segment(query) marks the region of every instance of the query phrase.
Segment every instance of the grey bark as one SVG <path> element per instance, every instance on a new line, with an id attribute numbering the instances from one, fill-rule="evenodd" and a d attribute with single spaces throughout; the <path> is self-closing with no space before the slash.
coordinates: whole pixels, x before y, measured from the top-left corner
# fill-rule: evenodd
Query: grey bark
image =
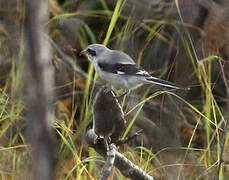
<path id="1" fill-rule="evenodd" d="M 52 99 L 52 93 L 51 88 L 53 84 L 53 77 L 51 67 L 49 44 L 42 34 L 46 33 L 45 26 L 48 16 L 48 1 L 44 0 L 26 0 L 25 5 L 25 27 L 24 31 L 25 47 L 24 55 L 25 61 L 24 82 L 26 91 L 25 98 L 26 98 L 27 124 L 27 131 L 28 141 L 32 147 L 32 179 L 37 180 L 48 180 L 53 179 L 55 163 L 54 156 L 54 145 L 51 133 L 51 124 L 53 120 L 53 112 L 50 103 Z"/>

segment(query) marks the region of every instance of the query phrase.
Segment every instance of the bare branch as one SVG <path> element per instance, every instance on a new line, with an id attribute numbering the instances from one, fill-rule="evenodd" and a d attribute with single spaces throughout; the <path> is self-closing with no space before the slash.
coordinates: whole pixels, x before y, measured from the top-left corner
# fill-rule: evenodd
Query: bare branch
<path id="1" fill-rule="evenodd" d="M 111 144 L 109 147 L 109 151 L 107 153 L 107 159 L 102 171 L 100 176 L 100 180 L 106 180 L 108 178 L 112 171 L 112 168 L 114 164 L 115 159 L 116 147 L 114 144 Z"/>
<path id="2" fill-rule="evenodd" d="M 141 168 L 134 164 L 120 153 L 114 149 L 113 149 L 115 152 L 115 157 L 114 166 L 117 167 L 124 176 L 129 178 L 133 180 L 153 180 L 155 179 L 151 176 L 145 173 Z M 89 146 L 93 147 L 96 151 L 97 152 L 105 158 L 107 156 L 106 153 L 106 148 L 102 140 L 103 139 L 96 141 L 97 137 L 98 136 L 94 133 L 93 129 L 91 129 L 87 131 L 86 135 L 86 139 L 89 145 Z M 107 164 L 111 164 L 109 167 L 110 169 L 113 163 L 109 163 Z M 95 141 L 96 143 L 94 144 Z"/>

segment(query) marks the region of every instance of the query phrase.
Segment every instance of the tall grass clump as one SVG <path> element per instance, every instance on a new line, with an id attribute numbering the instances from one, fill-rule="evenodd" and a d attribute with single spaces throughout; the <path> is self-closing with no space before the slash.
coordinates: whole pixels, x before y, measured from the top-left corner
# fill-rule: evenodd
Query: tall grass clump
<path id="1" fill-rule="evenodd" d="M 155 85 L 143 86 L 134 90 L 127 96 L 120 100 L 127 123 L 121 138 L 123 139 L 130 134 L 140 129 L 145 130 L 142 134 L 132 141 L 118 148 L 118 151 L 149 174 L 159 179 L 209 179 L 213 178 L 222 179 L 229 177 L 226 153 L 228 149 L 228 114 L 226 89 L 227 85 L 227 52 L 222 55 L 221 51 L 225 51 L 226 44 L 222 48 L 210 49 L 206 44 L 208 37 L 207 30 L 208 25 L 219 19 L 220 13 L 215 19 L 208 15 L 212 12 L 217 13 L 217 7 L 224 7 L 216 2 L 212 5 L 213 9 L 205 7 L 206 19 L 197 13 L 197 8 L 202 9 L 192 1 L 186 6 L 182 5 L 187 1 L 155 1 L 147 0 L 143 2 L 121 0 L 113 1 L 80 1 L 50 0 L 50 17 L 45 26 L 49 31 L 49 36 L 62 53 L 62 57 L 54 45 L 52 50 L 53 56 L 51 65 L 54 73 L 56 84 L 53 90 L 57 97 L 51 103 L 55 110 L 55 120 L 53 127 L 57 141 L 56 157 L 57 165 L 55 179 L 98 179 L 105 161 L 94 149 L 89 147 L 85 140 L 85 134 L 92 125 L 92 112 L 94 96 L 103 83 L 95 72 L 92 64 L 83 57 L 79 57 L 79 52 L 90 44 L 97 43 L 103 44 L 112 49 L 122 50 L 131 56 L 137 63 L 156 77 L 168 80 L 178 84 L 190 87 L 190 91 L 164 89 Z M 26 129 L 27 125 L 25 119 L 27 112 L 25 105 L 26 94 L 23 82 L 24 60 L 24 13 L 25 7 L 23 1 L 12 0 L 12 4 L 0 2 L 0 71 L 0 174 L 3 179 L 23 179 L 31 177 L 30 169 L 31 165 L 30 159 L 31 148 L 27 141 Z M 83 77 L 64 62 L 63 57 L 66 57 L 76 66 L 86 74 L 87 78 Z M 126 179 L 118 169 L 114 168 L 110 179 Z M 197 16 L 205 22 L 200 25 L 191 20 Z M 225 32 L 216 34 L 226 34 L 227 25 L 222 28 Z M 226 35 L 224 41 L 219 41 L 223 44 L 227 42 Z M 217 30 L 222 24 L 213 27 Z M 194 12 L 195 15 L 186 13 Z"/>

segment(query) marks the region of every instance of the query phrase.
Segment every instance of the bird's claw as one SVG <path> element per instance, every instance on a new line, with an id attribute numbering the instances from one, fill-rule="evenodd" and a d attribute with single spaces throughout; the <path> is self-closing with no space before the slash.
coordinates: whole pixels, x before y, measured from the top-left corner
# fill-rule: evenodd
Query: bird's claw
<path id="1" fill-rule="evenodd" d="M 128 90 L 126 91 L 120 95 L 116 97 L 118 98 L 118 99 L 124 96 L 129 94 L 130 92 L 130 90 Z"/>
<path id="2" fill-rule="evenodd" d="M 94 139 L 93 143 L 96 144 L 98 143 L 98 141 L 101 137 L 97 135 L 98 136 Z"/>
<path id="3" fill-rule="evenodd" d="M 112 88 L 108 87 L 107 86 L 104 90 L 105 93 L 109 93 L 109 92 L 113 91 Z"/>

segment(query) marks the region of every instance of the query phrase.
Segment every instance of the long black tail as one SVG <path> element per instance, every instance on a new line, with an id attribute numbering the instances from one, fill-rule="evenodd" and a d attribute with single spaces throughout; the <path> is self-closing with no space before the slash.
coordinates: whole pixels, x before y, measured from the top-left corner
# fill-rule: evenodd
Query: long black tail
<path id="1" fill-rule="evenodd" d="M 188 90 L 191 88 L 181 86 L 171 82 L 169 82 L 165 80 L 160 79 L 150 76 L 152 77 L 148 77 L 146 78 L 147 82 L 155 84 L 162 86 L 176 89 Z"/>

